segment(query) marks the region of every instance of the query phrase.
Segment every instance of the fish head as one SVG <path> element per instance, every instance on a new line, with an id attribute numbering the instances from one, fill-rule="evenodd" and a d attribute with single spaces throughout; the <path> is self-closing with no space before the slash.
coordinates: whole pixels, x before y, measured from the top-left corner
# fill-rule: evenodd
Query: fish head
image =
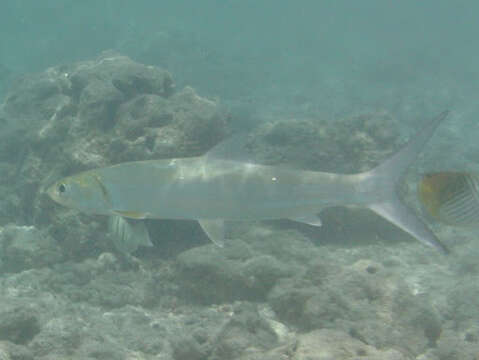
<path id="1" fill-rule="evenodd" d="M 109 209 L 111 208 L 108 193 L 101 180 L 101 177 L 93 171 L 89 171 L 64 178 L 56 182 L 46 190 L 52 200 L 66 207 L 79 210 L 86 213 L 97 214 L 103 214 L 108 213 Z"/>

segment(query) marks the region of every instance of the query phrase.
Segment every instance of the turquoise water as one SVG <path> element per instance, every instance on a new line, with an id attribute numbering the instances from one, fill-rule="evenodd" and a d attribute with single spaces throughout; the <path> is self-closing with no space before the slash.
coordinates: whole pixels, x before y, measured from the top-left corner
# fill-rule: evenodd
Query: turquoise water
<path id="1" fill-rule="evenodd" d="M 330 100 L 356 94 L 356 98 L 347 100 L 359 102 L 363 107 L 385 99 L 393 83 L 395 89 L 416 85 L 432 90 L 451 77 L 462 84 L 457 91 L 466 88 L 473 91 L 478 53 L 474 46 L 477 29 L 474 15 L 477 10 L 472 2 L 426 1 L 385 2 L 379 1 L 354 2 L 346 1 L 302 1 L 298 4 L 288 1 L 141 1 L 135 4 L 123 0 L 97 1 L 45 1 L 40 4 L 27 1 L 5 1 L 0 15 L 3 30 L 0 39 L 2 63 L 16 73 L 39 71 L 49 66 L 90 58 L 107 49 L 115 49 L 141 62 L 165 67 L 174 73 L 178 84 L 189 84 L 222 98 L 257 97 L 265 94 L 276 98 L 296 96 L 297 101 L 308 96 L 318 100 L 329 94 Z M 337 104 L 337 113 L 344 107 Z"/>

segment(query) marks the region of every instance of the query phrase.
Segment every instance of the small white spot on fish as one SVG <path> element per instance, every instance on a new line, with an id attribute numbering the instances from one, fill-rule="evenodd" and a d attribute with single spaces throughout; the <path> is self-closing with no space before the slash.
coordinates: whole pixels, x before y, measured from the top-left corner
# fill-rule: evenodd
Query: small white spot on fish
<path id="1" fill-rule="evenodd" d="M 277 181 L 277 179 L 278 178 L 274 177 L 273 176 L 272 181 Z"/>

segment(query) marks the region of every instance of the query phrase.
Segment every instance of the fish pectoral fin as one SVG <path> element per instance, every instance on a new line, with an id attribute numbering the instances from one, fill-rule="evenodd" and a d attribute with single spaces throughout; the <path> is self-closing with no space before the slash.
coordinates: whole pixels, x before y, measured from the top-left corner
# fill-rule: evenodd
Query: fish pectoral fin
<path id="1" fill-rule="evenodd" d="M 145 213 L 134 211 L 133 211 L 113 210 L 113 213 L 120 216 L 121 217 L 133 219 L 138 219 L 138 220 L 147 218 L 147 214 Z"/>
<path id="2" fill-rule="evenodd" d="M 313 226 L 318 226 L 316 227 L 322 226 L 322 223 L 320 217 L 315 214 L 304 214 L 306 215 L 296 216 L 298 217 L 289 218 L 290 220 L 298 222 L 307 224 Z"/>
<path id="3" fill-rule="evenodd" d="M 213 243 L 219 247 L 224 247 L 224 239 L 225 235 L 224 226 L 224 220 L 220 219 L 208 220 L 198 220 L 200 225 L 209 238 Z"/>
<path id="4" fill-rule="evenodd" d="M 120 216 L 111 216 L 109 220 L 109 229 L 113 236 L 112 240 L 117 250 L 126 254 L 130 254 L 136 250 L 140 246 L 144 246 L 149 247 L 153 246 L 150 239 L 149 234 L 144 221 L 128 219 Z"/>

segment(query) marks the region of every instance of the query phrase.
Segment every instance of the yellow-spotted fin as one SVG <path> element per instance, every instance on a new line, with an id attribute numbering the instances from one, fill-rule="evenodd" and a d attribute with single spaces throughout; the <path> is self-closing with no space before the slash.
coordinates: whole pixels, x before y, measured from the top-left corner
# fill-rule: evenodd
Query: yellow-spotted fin
<path id="1" fill-rule="evenodd" d="M 465 172 L 439 172 L 426 174 L 422 179 L 418 186 L 418 195 L 420 200 L 429 214 L 438 220 L 450 225 L 463 226 L 479 226 L 479 205 L 478 178 L 473 174 Z"/>

